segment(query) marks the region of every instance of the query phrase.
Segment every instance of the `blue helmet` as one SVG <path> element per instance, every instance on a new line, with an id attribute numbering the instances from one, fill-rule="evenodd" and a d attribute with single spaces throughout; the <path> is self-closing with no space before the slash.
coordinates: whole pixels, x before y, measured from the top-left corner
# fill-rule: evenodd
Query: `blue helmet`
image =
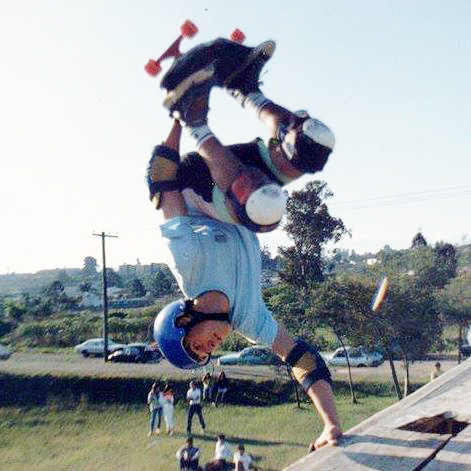
<path id="1" fill-rule="evenodd" d="M 170 363 L 179 368 L 184 369 L 195 369 L 206 365 L 210 360 L 210 355 L 204 361 L 199 361 L 188 353 L 183 344 L 184 338 L 195 324 L 202 321 L 211 319 L 229 321 L 229 317 L 227 313 L 217 313 L 207 314 L 194 311 L 192 308 L 193 300 L 188 300 L 180 299 L 169 304 L 162 309 L 157 316 L 154 322 L 154 338 L 162 354 Z M 191 320 L 189 324 L 181 327 L 177 326 L 177 319 L 185 314 L 191 315 Z"/>

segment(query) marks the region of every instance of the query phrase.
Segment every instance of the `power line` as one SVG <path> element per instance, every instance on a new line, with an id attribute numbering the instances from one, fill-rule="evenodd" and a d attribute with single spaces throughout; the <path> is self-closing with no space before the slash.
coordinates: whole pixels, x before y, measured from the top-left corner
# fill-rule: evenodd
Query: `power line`
<path id="1" fill-rule="evenodd" d="M 372 208 L 382 206 L 387 206 L 399 204 L 406 204 L 441 199 L 467 196 L 471 195 L 471 185 L 460 186 L 426 191 L 407 193 L 381 197 L 366 198 L 343 203 L 333 204 L 332 208 L 336 210 L 346 210 Z"/>

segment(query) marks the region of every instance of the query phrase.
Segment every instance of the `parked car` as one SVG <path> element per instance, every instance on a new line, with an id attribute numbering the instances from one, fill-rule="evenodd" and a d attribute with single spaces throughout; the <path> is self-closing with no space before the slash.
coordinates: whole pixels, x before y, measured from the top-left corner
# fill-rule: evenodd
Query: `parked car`
<path id="1" fill-rule="evenodd" d="M 98 356 L 104 356 L 104 338 L 96 338 L 87 340 L 80 344 L 75 346 L 74 348 L 77 353 L 82 354 L 85 358 L 91 355 Z M 125 344 L 120 344 L 115 342 L 111 340 L 108 340 L 108 351 L 113 352 L 126 346 Z"/>
<path id="2" fill-rule="evenodd" d="M 131 343 L 116 351 L 108 356 L 108 360 L 115 362 L 145 363 L 152 362 L 159 362 L 163 356 L 156 346 L 143 343 Z"/>
<path id="3" fill-rule="evenodd" d="M 11 353 L 7 346 L 1 345 L 0 345 L 0 360 L 7 360 L 11 355 Z"/>
<path id="4" fill-rule="evenodd" d="M 330 366 L 347 366 L 347 353 L 350 365 L 350 366 L 357 367 L 365 367 L 378 366 L 384 362 L 384 358 L 381 352 L 369 350 L 364 347 L 346 347 L 346 349 L 338 348 L 329 358 L 326 354 L 325 358 Z"/>
<path id="5" fill-rule="evenodd" d="M 219 365 L 279 365 L 282 363 L 278 356 L 276 356 L 269 348 L 258 346 L 248 347 L 239 352 L 227 354 L 219 357 L 218 362 Z"/>
<path id="6" fill-rule="evenodd" d="M 471 356 L 471 345 L 461 345 L 460 350 L 461 350 L 461 354 L 465 357 Z"/>

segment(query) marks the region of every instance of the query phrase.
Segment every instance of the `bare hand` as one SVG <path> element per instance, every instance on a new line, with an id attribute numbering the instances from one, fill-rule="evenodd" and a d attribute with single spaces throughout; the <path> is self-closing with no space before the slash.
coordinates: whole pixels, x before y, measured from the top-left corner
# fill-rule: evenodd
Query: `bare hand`
<path id="1" fill-rule="evenodd" d="M 326 426 L 323 431 L 321 435 L 314 441 L 310 443 L 309 449 L 309 453 L 313 451 L 317 450 L 325 446 L 335 446 L 338 442 L 338 438 L 342 437 L 342 432 L 339 426 L 332 425 L 330 426 Z"/>

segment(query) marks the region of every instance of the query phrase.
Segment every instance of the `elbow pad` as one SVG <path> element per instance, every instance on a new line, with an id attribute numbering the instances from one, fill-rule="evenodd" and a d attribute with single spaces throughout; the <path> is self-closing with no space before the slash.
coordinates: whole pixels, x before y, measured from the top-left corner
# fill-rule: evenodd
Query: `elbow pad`
<path id="1" fill-rule="evenodd" d="M 296 339 L 296 343 L 294 347 L 288 355 L 285 361 L 291 366 L 293 375 L 306 393 L 311 385 L 312 385 L 319 380 L 325 380 L 330 384 L 332 384 L 331 374 L 324 360 L 315 347 L 300 339 Z"/>
<path id="2" fill-rule="evenodd" d="M 165 145 L 157 145 L 154 150 L 146 171 L 146 178 L 149 190 L 150 199 L 158 210 L 160 207 L 161 193 L 168 191 L 175 191 L 180 189 L 176 179 L 177 171 L 180 161 L 180 157 L 177 151 Z"/>

